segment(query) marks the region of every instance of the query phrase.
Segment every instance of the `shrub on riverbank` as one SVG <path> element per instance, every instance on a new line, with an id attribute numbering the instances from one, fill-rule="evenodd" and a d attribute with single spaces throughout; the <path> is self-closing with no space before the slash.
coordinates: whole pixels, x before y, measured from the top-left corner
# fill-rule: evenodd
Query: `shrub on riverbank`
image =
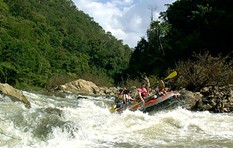
<path id="1" fill-rule="evenodd" d="M 198 91 L 204 87 L 207 86 L 226 86 L 229 84 L 233 84 L 233 63 L 232 59 L 229 59 L 229 57 L 223 57 L 220 55 L 216 57 L 214 57 L 207 52 L 204 53 L 194 54 L 193 59 L 189 59 L 185 61 L 180 61 L 177 65 L 176 69 L 178 72 L 178 77 L 176 81 L 176 83 L 178 87 L 182 87 L 192 91 Z"/>
<path id="2" fill-rule="evenodd" d="M 65 75 L 59 75 L 61 74 L 54 75 L 49 79 L 48 84 L 46 88 L 48 90 L 53 90 L 57 88 L 59 86 L 64 84 L 78 79 L 82 79 L 93 82 L 94 83 L 99 86 L 106 86 L 108 87 L 113 86 L 113 79 L 109 78 L 105 73 L 99 74 L 91 72 L 84 72 L 79 75 L 77 75 L 73 73 L 69 73 Z"/>

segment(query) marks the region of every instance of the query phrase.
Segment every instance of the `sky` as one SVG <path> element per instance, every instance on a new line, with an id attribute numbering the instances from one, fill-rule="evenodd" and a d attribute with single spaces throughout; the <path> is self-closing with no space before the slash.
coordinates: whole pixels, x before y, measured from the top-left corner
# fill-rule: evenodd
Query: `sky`
<path id="1" fill-rule="evenodd" d="M 157 20 L 160 12 L 166 11 L 167 7 L 163 5 L 172 3 L 176 0 L 73 0 L 78 9 L 89 15 L 91 17 L 107 32 L 107 31 L 111 32 L 113 36 L 114 36 L 118 39 L 123 41 L 123 44 L 128 44 L 133 49 L 137 44 L 140 40 L 142 36 L 146 38 L 146 32 L 149 27 L 151 20 L 151 12 L 153 12 L 153 20 Z"/>

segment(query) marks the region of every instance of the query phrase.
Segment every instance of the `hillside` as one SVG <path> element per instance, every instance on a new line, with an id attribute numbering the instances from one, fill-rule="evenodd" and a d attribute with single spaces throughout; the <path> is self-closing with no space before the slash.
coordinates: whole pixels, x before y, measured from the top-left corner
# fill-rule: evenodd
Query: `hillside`
<path id="1" fill-rule="evenodd" d="M 160 13 L 159 19 L 151 22 L 150 27 L 147 31 L 147 38 L 141 38 L 136 47 L 131 57 L 130 64 L 128 72 L 132 75 L 138 76 L 138 71 L 144 72 L 148 75 L 157 75 L 164 76 L 164 72 L 168 69 L 174 69 L 181 60 L 194 59 L 194 54 L 199 54 L 204 55 L 205 52 L 209 52 L 212 56 L 217 57 L 221 56 L 227 58 L 229 62 L 233 55 L 233 38 L 231 37 L 233 33 L 233 10 L 231 7 L 231 1 L 227 0 L 196 0 L 192 1 L 188 0 L 176 0 L 174 3 L 167 5 L 167 10 Z"/>
<path id="2" fill-rule="evenodd" d="M 8 83 L 19 88 L 29 88 L 30 86 L 34 86 L 42 88 L 50 88 L 66 81 L 73 79 L 85 77 L 90 79 L 94 79 L 100 83 L 101 80 L 109 81 L 112 85 L 119 75 L 128 65 L 130 56 L 132 51 L 127 45 L 123 45 L 122 41 L 117 39 L 109 32 L 105 32 L 102 27 L 89 16 L 77 8 L 71 0 L 12 0 L 0 0 L 0 83 Z"/>

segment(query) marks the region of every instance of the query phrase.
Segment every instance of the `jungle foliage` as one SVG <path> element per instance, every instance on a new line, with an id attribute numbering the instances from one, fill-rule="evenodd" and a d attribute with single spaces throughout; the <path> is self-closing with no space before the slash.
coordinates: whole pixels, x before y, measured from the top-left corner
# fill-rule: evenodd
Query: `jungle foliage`
<path id="1" fill-rule="evenodd" d="M 220 55 L 214 57 L 209 54 L 210 53 L 205 51 L 205 52 L 197 54 L 195 53 L 191 56 L 194 58 L 183 61 L 179 61 L 175 69 L 179 72 L 179 77 L 177 77 L 176 82 L 176 88 L 178 88 L 182 87 L 192 91 L 200 91 L 203 87 L 208 86 L 228 86 L 228 84 L 233 84 L 233 61 L 228 56 L 222 57 L 224 56 Z"/>
<path id="2" fill-rule="evenodd" d="M 230 0 L 178 0 L 173 3 L 169 4 L 166 11 L 160 13 L 160 19 L 151 22 L 150 27 L 147 32 L 147 39 L 143 38 L 139 41 L 131 57 L 129 67 L 126 73 L 132 77 L 138 76 L 138 73 L 145 73 L 149 75 L 155 75 L 164 76 L 164 70 L 175 68 L 179 61 L 190 60 L 194 60 L 193 53 L 203 53 L 203 51 L 208 51 L 209 55 L 216 57 L 220 54 L 224 57 L 226 56 L 232 58 L 233 40 L 232 36 L 233 32 L 232 25 L 233 27 L 233 11 Z"/>
<path id="3" fill-rule="evenodd" d="M 107 79 L 110 84 L 113 84 L 115 79 L 128 65 L 132 51 L 128 45 L 123 45 L 122 41 L 117 39 L 109 32 L 105 32 L 102 27 L 89 16 L 77 8 L 71 0 L 0 0 L 0 83 L 8 83 L 17 87 L 35 86 L 43 88 L 50 88 L 70 80 L 80 78 L 85 75 L 90 76 L 85 79 Z"/>
<path id="4" fill-rule="evenodd" d="M 123 44 L 121 40 L 116 39 L 110 32 L 106 32 L 89 16 L 77 8 L 71 0 L 0 0 L 0 83 L 8 83 L 14 86 L 25 88 L 28 86 L 34 86 L 42 88 L 52 88 L 71 80 L 79 78 L 83 78 L 94 82 L 98 85 L 113 85 L 122 82 L 136 83 L 145 74 L 152 78 L 155 77 L 167 76 L 169 70 L 176 68 L 186 70 L 194 69 L 188 72 L 195 74 L 195 75 L 183 83 L 180 80 L 180 84 L 190 87 L 197 86 L 192 81 L 198 81 L 198 87 L 203 85 L 205 81 L 204 77 L 200 76 L 196 79 L 196 72 L 200 70 L 203 75 L 206 75 L 206 69 L 195 69 L 198 64 L 204 66 L 205 61 L 209 66 L 211 72 L 211 62 L 219 62 L 217 66 L 218 70 L 226 70 L 233 67 L 223 67 L 222 69 L 218 66 L 232 60 L 233 35 L 233 11 L 230 0 L 178 0 L 168 6 L 166 12 L 161 12 L 158 20 L 152 21 L 147 32 L 147 38 L 142 37 L 133 51 L 128 46 Z M 193 53 L 203 54 L 205 50 L 209 53 L 193 57 Z M 221 79 L 221 83 L 228 82 Z M 231 78 L 231 74 L 226 77 Z M 208 78 L 213 77 L 210 74 Z"/>

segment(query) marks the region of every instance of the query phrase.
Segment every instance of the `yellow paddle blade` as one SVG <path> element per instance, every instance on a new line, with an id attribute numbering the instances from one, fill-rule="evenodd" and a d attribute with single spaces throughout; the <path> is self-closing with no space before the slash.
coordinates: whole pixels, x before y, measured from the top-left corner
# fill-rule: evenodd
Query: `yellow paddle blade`
<path id="1" fill-rule="evenodd" d="M 115 112 L 116 108 L 115 110 L 114 105 L 109 109 L 111 113 Z"/>
<path id="2" fill-rule="evenodd" d="M 174 70 L 172 73 L 167 76 L 164 80 L 172 78 L 176 76 L 177 74 L 176 70 L 175 72 Z"/>

